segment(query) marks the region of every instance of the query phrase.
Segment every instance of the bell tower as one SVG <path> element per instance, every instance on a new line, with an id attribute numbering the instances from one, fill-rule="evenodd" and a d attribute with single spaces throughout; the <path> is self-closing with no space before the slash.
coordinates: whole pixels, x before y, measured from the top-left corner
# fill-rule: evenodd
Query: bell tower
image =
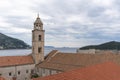
<path id="1" fill-rule="evenodd" d="M 44 60 L 44 34 L 45 30 L 43 30 L 43 24 L 40 18 L 39 17 L 39 13 L 34 23 L 34 29 L 32 31 L 32 55 L 34 59 L 35 63 L 36 64 L 37 64 Z"/>

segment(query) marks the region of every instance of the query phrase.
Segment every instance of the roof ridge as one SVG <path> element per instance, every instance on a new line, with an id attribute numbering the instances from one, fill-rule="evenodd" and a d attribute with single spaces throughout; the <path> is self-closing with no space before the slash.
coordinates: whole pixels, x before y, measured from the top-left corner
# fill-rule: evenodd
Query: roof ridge
<path id="1" fill-rule="evenodd" d="M 47 62 L 49 62 L 51 58 L 53 58 L 59 51 L 57 49 L 55 53 L 52 54 L 54 55 L 52 55 L 48 58 Z"/>

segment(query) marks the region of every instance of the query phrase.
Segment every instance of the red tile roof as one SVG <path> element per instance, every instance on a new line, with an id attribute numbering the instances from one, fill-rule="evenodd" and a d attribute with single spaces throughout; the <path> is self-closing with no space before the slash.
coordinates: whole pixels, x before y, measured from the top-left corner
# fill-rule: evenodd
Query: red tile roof
<path id="1" fill-rule="evenodd" d="M 19 65 L 32 64 L 34 63 L 32 56 L 3 56 L 5 57 L 0 57 L 0 67 L 9 66 Z"/>
<path id="2" fill-rule="evenodd" d="M 120 80 L 120 66 L 114 63 L 110 62 L 107 62 L 103 63 L 95 65 L 89 66 L 90 67 L 80 68 L 75 70 L 69 71 L 62 73 L 57 74 L 49 76 L 38 78 L 32 79 L 35 80 Z"/>
<path id="3" fill-rule="evenodd" d="M 67 53 L 59 52 L 55 50 L 53 51 L 49 54 L 45 60 L 46 61 L 44 61 L 37 66 L 37 67 L 56 70 L 62 71 L 66 71 L 74 69 L 81 67 L 83 67 L 96 64 L 109 61 L 116 62 L 114 63 L 120 64 L 120 54 L 114 54 L 110 52 L 106 52 L 101 54 L 88 54 L 72 53 Z"/>
<path id="4" fill-rule="evenodd" d="M 1 77 L 0 76 L 0 80 L 5 80 L 5 78 Z"/>

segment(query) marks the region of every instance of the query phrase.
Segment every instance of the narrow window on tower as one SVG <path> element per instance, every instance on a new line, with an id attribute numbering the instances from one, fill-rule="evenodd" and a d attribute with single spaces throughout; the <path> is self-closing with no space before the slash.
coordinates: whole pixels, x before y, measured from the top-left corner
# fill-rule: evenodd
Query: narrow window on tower
<path id="1" fill-rule="evenodd" d="M 41 47 L 38 48 L 38 53 L 42 52 L 41 51 Z"/>
<path id="2" fill-rule="evenodd" d="M 41 35 L 39 35 L 39 41 L 41 41 Z"/>

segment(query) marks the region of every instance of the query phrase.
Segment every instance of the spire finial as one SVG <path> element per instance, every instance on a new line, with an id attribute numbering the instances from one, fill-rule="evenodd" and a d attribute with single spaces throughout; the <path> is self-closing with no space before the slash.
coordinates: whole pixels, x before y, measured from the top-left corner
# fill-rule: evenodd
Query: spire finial
<path id="1" fill-rule="evenodd" d="M 39 12 L 37 15 L 37 18 L 39 18 Z"/>

